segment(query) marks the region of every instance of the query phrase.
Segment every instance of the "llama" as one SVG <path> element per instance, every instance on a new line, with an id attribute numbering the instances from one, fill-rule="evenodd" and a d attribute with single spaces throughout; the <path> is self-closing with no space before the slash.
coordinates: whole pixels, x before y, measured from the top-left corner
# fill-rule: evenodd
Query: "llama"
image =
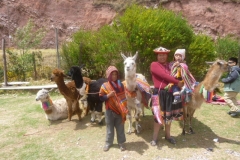
<path id="1" fill-rule="evenodd" d="M 185 128 L 188 121 L 189 129 L 188 133 L 190 134 L 192 134 L 194 133 L 191 125 L 192 120 L 195 110 L 201 107 L 202 103 L 206 101 L 204 98 L 202 90 L 204 89 L 210 92 L 211 92 L 216 88 L 218 87 L 218 82 L 223 73 L 227 71 L 228 69 L 228 65 L 226 61 L 222 60 L 218 60 L 214 62 L 209 69 L 203 81 L 198 84 L 194 89 L 191 100 L 188 102 L 186 102 L 186 106 L 184 107 L 183 114 L 184 114 L 183 129 L 182 134 L 185 135 L 186 130 Z"/>
<path id="2" fill-rule="evenodd" d="M 59 69 L 54 69 L 52 73 L 51 80 L 51 81 L 55 81 L 61 94 L 63 95 L 67 102 L 68 106 L 68 120 L 71 121 L 73 115 L 76 114 L 78 115 L 79 120 L 81 120 L 81 117 L 82 111 L 79 106 L 79 103 L 80 95 L 76 88 L 74 81 L 69 82 L 66 84 L 65 85 L 64 78 L 64 77 L 68 77 L 63 73 L 63 71 Z"/>
<path id="3" fill-rule="evenodd" d="M 82 101 L 81 103 L 85 102 L 85 106 L 87 103 L 87 108 L 85 113 L 87 114 L 90 109 L 91 113 L 91 122 L 99 121 L 97 122 L 100 124 L 102 124 L 102 114 L 103 116 L 102 109 L 103 103 L 99 98 L 99 91 L 101 86 L 104 82 L 108 82 L 106 78 L 101 78 L 97 80 L 91 80 L 90 78 L 84 77 L 83 78 L 84 83 L 85 87 L 83 88 L 86 88 L 85 93 L 83 97 L 85 97 Z M 74 80 L 77 87 L 79 86 L 78 81 L 78 76 L 74 76 L 77 74 L 82 71 L 80 67 L 71 67 L 72 80 Z"/>
<path id="4" fill-rule="evenodd" d="M 145 78 L 142 74 L 136 74 L 136 62 L 135 62 L 138 55 L 137 51 L 136 54 L 132 57 L 127 57 L 123 54 L 121 52 L 121 55 L 124 60 L 124 65 L 125 79 L 124 83 L 126 96 L 127 100 L 127 106 L 129 111 L 127 117 L 129 121 L 129 127 L 127 133 L 130 134 L 132 133 L 132 111 L 134 112 L 136 133 L 140 133 L 140 127 L 141 127 L 139 123 L 140 119 L 140 114 L 143 113 L 144 107 L 151 96 L 150 91 L 150 86 L 147 82 Z M 144 99 L 146 103 L 144 105 Z M 145 85 L 144 87 L 142 86 Z"/>
<path id="5" fill-rule="evenodd" d="M 80 99 L 80 110 L 81 108 L 84 112 L 84 116 L 88 116 L 87 115 L 89 111 L 89 109 L 87 101 L 87 91 L 85 90 L 87 86 L 87 84 L 91 82 L 91 79 L 90 79 L 86 77 L 82 77 L 82 73 L 81 70 L 84 65 L 80 66 L 72 66 L 69 71 L 68 73 L 68 77 L 69 75 L 73 81 L 74 80 L 76 88 L 81 96 L 83 96 Z"/>
<path id="6" fill-rule="evenodd" d="M 45 89 L 43 89 L 38 91 L 36 97 L 36 101 L 41 101 L 42 103 L 42 105 L 41 106 L 45 113 L 46 119 L 50 120 L 51 121 L 59 120 L 63 119 L 67 119 L 68 117 L 67 103 L 65 99 L 63 98 L 56 100 L 52 101 L 49 95 L 49 91 Z"/>

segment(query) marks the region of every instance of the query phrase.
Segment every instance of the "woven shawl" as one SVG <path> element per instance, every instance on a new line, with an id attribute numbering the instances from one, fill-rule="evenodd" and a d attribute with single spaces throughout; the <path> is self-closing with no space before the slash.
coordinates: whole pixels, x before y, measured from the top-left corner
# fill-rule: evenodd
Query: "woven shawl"
<path id="1" fill-rule="evenodd" d="M 180 73 L 182 78 L 184 82 L 185 87 L 187 87 L 187 88 L 192 90 L 194 89 L 194 85 L 196 81 L 195 79 L 188 69 L 187 65 L 183 63 L 180 63 L 179 66 L 173 67 L 171 73 L 172 76 L 176 77 L 178 73 L 178 67 L 180 67 Z"/>

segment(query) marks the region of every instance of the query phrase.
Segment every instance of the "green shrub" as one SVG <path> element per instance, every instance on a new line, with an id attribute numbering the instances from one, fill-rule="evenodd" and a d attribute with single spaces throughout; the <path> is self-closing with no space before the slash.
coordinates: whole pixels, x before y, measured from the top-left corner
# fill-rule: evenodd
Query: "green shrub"
<path id="1" fill-rule="evenodd" d="M 201 35 L 196 35 L 193 40 L 189 47 L 189 49 L 186 55 L 186 58 L 189 69 L 196 79 L 199 81 L 203 79 L 209 67 L 205 62 L 208 61 L 212 61 L 216 60 L 217 55 L 216 54 L 213 40 L 209 37 L 210 36 L 199 34 Z"/>
<path id="2" fill-rule="evenodd" d="M 66 43 L 62 46 L 62 50 L 61 54 L 63 58 L 63 64 L 62 68 L 68 71 L 70 67 L 74 65 L 79 65 L 84 64 L 88 71 L 88 77 L 93 78 L 103 77 L 106 69 L 110 65 L 114 65 L 119 66 L 121 62 L 119 61 L 120 57 L 120 52 L 123 48 L 127 48 L 127 43 L 126 39 L 122 33 L 116 31 L 113 27 L 109 26 L 104 26 L 98 31 L 85 31 L 81 30 L 74 34 L 72 38 L 72 42 Z"/>
<path id="3" fill-rule="evenodd" d="M 137 60 L 137 64 L 138 72 L 142 73 L 149 78 L 150 78 L 149 66 L 152 61 L 156 61 L 156 58 L 154 54 L 153 49 L 157 47 L 162 46 L 172 50 L 173 52 L 177 48 L 188 48 L 188 47 L 192 40 L 193 32 L 191 28 L 188 24 L 186 20 L 179 14 L 177 14 L 172 11 L 161 8 L 157 9 L 148 9 L 142 6 L 134 5 L 125 10 L 127 11 L 115 21 L 115 27 L 120 31 L 125 33 L 131 47 L 131 52 L 134 53 L 139 50 L 139 56 Z"/>
<path id="4" fill-rule="evenodd" d="M 215 48 L 216 46 L 217 55 L 220 59 L 227 60 L 231 57 L 236 57 L 238 58 L 240 51 L 240 45 L 239 41 L 229 36 L 225 36 L 227 37 L 218 37 L 216 44 Z"/>

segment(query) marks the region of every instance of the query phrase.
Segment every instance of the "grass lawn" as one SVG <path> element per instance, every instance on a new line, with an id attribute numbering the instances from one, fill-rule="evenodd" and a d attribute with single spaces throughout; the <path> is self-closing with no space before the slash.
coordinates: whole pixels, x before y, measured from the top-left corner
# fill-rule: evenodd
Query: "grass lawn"
<path id="1" fill-rule="evenodd" d="M 31 93 L 22 92 L 14 93 L 1 92 L 0 97 L 0 159 L 10 159 L 53 160 L 65 159 L 98 160 L 133 160 L 137 159 L 146 160 L 176 160 L 181 159 L 194 160 L 198 159 L 201 160 L 230 159 L 235 160 L 240 159 L 240 116 L 235 118 L 230 117 L 226 112 L 230 109 L 226 106 L 205 104 L 195 113 L 193 121 L 193 128 L 196 134 L 181 136 L 181 123 L 176 121 L 172 122 L 172 135 L 177 139 L 177 144 L 173 145 L 164 140 L 164 131 L 160 131 L 159 139 L 157 147 L 152 147 L 149 143 L 151 140 L 153 129 L 153 117 L 150 110 L 145 110 L 146 116 L 141 118 L 142 131 L 138 136 L 134 132 L 130 135 L 126 134 L 127 141 L 126 143 L 127 151 L 120 152 L 115 138 L 113 147 L 107 152 L 102 151 L 105 139 L 105 132 L 106 128 L 105 124 L 102 126 L 90 123 L 90 115 L 84 117 L 80 122 L 75 114 L 72 121 L 62 120 L 51 122 L 45 119 L 44 113 L 40 106 L 40 102 L 36 102 L 35 98 L 37 91 Z M 52 100 L 63 98 L 60 94 L 50 92 Z M 127 131 L 128 123 L 125 123 L 125 130 Z M 212 141 L 218 138 L 218 142 Z"/>

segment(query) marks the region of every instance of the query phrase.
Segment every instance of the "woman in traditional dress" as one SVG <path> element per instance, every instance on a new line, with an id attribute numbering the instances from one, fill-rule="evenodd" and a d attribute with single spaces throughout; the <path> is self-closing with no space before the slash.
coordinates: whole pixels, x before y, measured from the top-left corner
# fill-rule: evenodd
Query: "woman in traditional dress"
<path id="1" fill-rule="evenodd" d="M 162 47 L 158 47 L 154 51 L 157 56 L 157 61 L 151 63 L 150 69 L 152 76 L 152 80 L 154 84 L 154 88 L 153 93 L 154 95 L 158 94 L 159 96 L 159 102 L 161 110 L 161 115 L 163 119 L 163 124 L 165 124 L 165 139 L 169 142 L 173 144 L 177 143 L 176 142 L 175 139 L 171 136 L 170 132 L 171 124 L 172 120 L 181 120 L 183 116 L 183 112 L 182 103 L 174 104 L 172 103 L 174 99 L 173 94 L 174 93 L 167 91 L 169 90 L 163 89 L 170 83 L 172 83 L 178 85 L 179 87 L 183 87 L 184 83 L 183 82 L 176 79 L 172 76 L 170 75 L 171 73 L 170 67 L 168 61 L 167 63 L 168 53 L 171 51 Z M 155 118 L 154 125 L 153 138 L 150 145 L 155 146 L 157 143 L 157 141 L 159 133 L 162 123 L 156 120 L 160 118 Z"/>

